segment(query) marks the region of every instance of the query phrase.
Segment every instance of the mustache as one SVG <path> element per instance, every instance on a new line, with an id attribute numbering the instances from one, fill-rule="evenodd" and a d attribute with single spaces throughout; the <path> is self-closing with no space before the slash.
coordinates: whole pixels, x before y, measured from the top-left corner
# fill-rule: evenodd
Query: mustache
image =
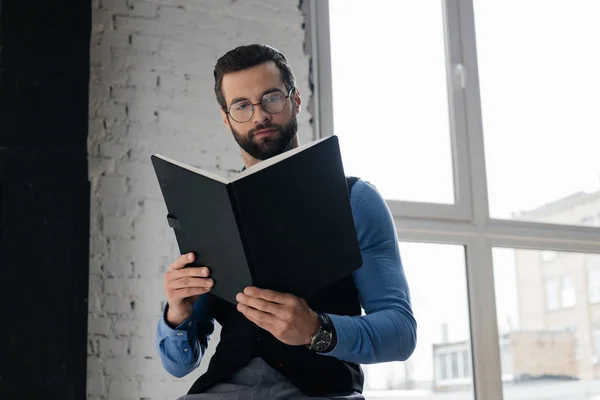
<path id="1" fill-rule="evenodd" d="M 249 137 L 253 137 L 257 131 L 264 130 L 272 130 L 270 129 L 277 130 L 281 130 L 281 127 L 276 125 L 257 125 L 257 126 L 249 131 L 248 134 Z"/>

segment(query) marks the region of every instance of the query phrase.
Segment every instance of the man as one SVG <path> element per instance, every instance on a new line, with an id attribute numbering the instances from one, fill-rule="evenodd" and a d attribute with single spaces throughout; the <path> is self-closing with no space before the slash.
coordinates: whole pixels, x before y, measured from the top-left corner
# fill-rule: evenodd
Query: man
<path id="1" fill-rule="evenodd" d="M 305 299 L 250 286 L 237 296 L 237 307 L 211 294 L 210 266 L 183 268 L 194 259 L 192 254 L 184 254 L 172 263 L 165 276 L 164 287 L 168 302 L 157 328 L 157 348 L 164 368 L 174 376 L 183 377 L 197 368 L 205 351 L 216 320 L 222 327 L 220 342 L 206 372 L 180 400 L 253 399 L 296 399 L 319 398 L 362 399 L 363 377 L 359 364 L 407 360 L 414 350 L 416 342 L 416 323 L 412 314 L 410 296 L 402 266 L 394 223 L 386 204 L 375 188 L 365 181 L 358 180 L 351 189 L 350 199 L 364 265 L 345 279 Z M 237 47 L 219 59 L 214 70 L 216 95 L 224 123 L 240 146 L 245 168 L 298 146 L 297 118 L 302 102 L 293 74 L 283 54 L 264 44 Z"/>

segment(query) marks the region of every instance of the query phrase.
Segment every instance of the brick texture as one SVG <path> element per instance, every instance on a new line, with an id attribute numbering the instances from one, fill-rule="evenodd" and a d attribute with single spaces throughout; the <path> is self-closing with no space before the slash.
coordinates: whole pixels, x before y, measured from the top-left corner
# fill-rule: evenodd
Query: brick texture
<path id="1" fill-rule="evenodd" d="M 213 91 L 213 68 L 217 58 L 237 45 L 260 42 L 272 45 L 284 53 L 294 69 L 305 105 L 310 103 L 309 57 L 305 52 L 304 14 L 298 1 L 151 0 L 94 0 L 91 48 L 89 160 L 89 172 L 92 185 L 91 213 L 88 357 L 87 399 L 144 399 L 151 400 L 174 399 L 186 393 L 193 381 L 205 370 L 218 338 L 218 326 L 201 368 L 182 380 L 170 376 L 162 367 L 154 346 L 156 327 L 165 297 L 162 286 L 165 269 L 179 254 L 174 236 L 166 222 L 166 211 L 150 161 L 150 154 L 158 152 L 226 176 L 233 176 L 243 163 L 235 142 L 222 123 Z M 304 106 L 299 118 L 301 143 L 313 139 L 310 114 Z"/>
<path id="2" fill-rule="evenodd" d="M 575 335 L 567 332 L 537 331 L 524 331 L 510 334 L 512 357 L 513 364 L 512 367 L 513 374 L 517 380 L 524 379 L 540 378 L 549 376 L 575 378 L 578 376 L 578 372 L 575 347 L 576 348 Z"/>

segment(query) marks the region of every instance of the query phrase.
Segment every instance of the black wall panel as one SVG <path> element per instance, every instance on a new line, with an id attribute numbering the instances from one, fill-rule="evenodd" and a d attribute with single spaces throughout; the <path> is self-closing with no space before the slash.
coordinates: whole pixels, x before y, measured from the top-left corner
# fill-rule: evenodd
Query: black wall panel
<path id="1" fill-rule="evenodd" d="M 89 48 L 91 21 L 91 4 L 85 0 L 50 1 L 0 0 L 0 311 L 0 399 L 86 399 L 86 381 L 89 250 L 90 189 L 87 164 Z"/>

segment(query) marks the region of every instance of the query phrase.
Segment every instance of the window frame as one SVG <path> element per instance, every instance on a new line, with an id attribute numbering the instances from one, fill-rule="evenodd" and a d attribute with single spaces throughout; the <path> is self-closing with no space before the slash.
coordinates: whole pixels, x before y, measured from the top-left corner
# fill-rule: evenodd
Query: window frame
<path id="1" fill-rule="evenodd" d="M 429 243 L 456 244 L 465 246 L 471 337 L 471 356 L 474 393 L 476 399 L 503 400 L 499 334 L 497 321 L 492 250 L 496 247 L 503 248 L 564 252 L 600 253 L 600 228 L 596 227 L 496 219 L 490 218 L 476 46 L 473 0 L 441 0 L 443 8 L 450 121 L 455 199 L 455 205 L 387 200 L 395 222 L 399 240 Z M 329 37 L 329 0 L 308 0 L 307 48 L 311 58 L 311 81 L 313 85 L 313 127 L 316 139 L 333 134 L 333 98 L 331 82 L 331 55 Z"/>

